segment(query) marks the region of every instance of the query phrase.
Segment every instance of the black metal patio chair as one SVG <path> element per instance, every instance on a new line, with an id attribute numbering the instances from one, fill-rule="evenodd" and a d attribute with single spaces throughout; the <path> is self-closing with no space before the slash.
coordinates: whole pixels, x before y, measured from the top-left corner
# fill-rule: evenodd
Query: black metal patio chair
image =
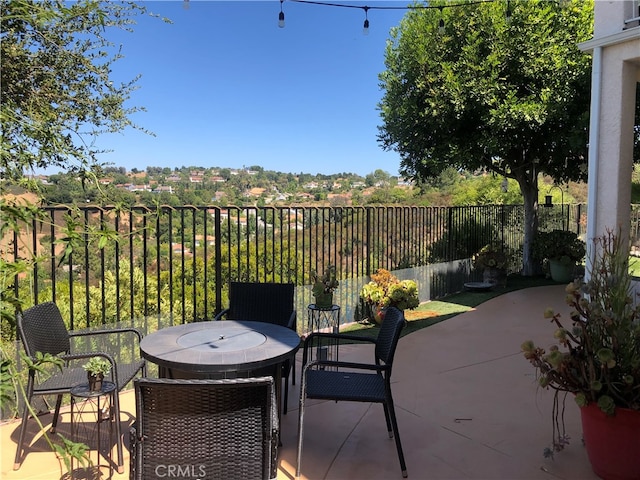
<path id="1" fill-rule="evenodd" d="M 185 477 L 229 480 L 256 479 L 275 479 L 277 475 L 277 449 L 279 433 L 279 425 L 273 377 L 247 378 L 211 380 L 135 379 L 136 421 L 131 430 L 130 480 L 141 480 L 170 476 L 169 468 Z"/>
<path id="2" fill-rule="evenodd" d="M 344 334 L 314 332 L 305 339 L 303 354 L 303 367 L 300 397 L 296 473 L 296 477 L 300 477 L 302 454 L 304 417 L 306 398 L 341 401 L 351 401 L 381 403 L 383 405 L 389 438 L 394 437 L 403 477 L 407 477 L 407 471 L 397 424 L 391 389 L 391 374 L 394 355 L 401 331 L 405 324 L 403 311 L 391 306 L 386 312 L 380 330 L 376 339 Z M 331 339 L 335 341 L 366 341 L 375 343 L 374 364 L 366 364 L 341 361 L 321 360 L 306 362 L 311 349 L 315 348 L 315 341 L 321 339 Z"/>
<path id="3" fill-rule="evenodd" d="M 223 310 L 215 316 L 214 320 L 228 319 L 229 320 L 266 322 L 283 326 L 297 331 L 297 314 L 294 304 L 295 285 L 291 283 L 231 282 L 229 292 L 229 307 Z M 287 414 L 288 404 L 288 379 L 291 374 L 291 383 L 295 386 L 295 353 L 292 358 L 285 361 L 282 365 L 282 376 L 284 380 L 283 413 Z"/>
<path id="4" fill-rule="evenodd" d="M 27 355 L 34 359 L 37 352 L 57 356 L 65 362 L 63 369 L 53 371 L 46 378 L 34 370 L 30 368 L 26 392 L 27 396 L 24 407 L 14 465 L 14 470 L 18 470 L 22 464 L 24 443 L 30 405 L 33 396 L 44 396 L 53 395 L 57 396 L 51 432 L 54 433 L 58 423 L 63 394 L 69 394 L 72 387 L 88 383 L 87 372 L 82 368 L 80 360 L 98 356 L 108 359 L 112 366 L 108 379 L 116 385 L 118 393 L 140 372 L 145 375 L 145 361 L 139 357 L 139 344 L 142 334 L 134 327 L 73 332 L 67 330 L 60 312 L 56 304 L 52 302 L 45 302 L 32 307 L 17 315 L 17 329 Z M 105 339 L 107 335 L 114 343 L 114 351 L 128 341 L 132 352 L 132 362 L 116 362 L 111 353 L 103 351 L 74 351 L 72 338 L 81 337 L 97 341 L 98 337 Z M 121 431 L 119 397 L 117 393 L 113 395 L 113 413 L 115 421 L 117 444 L 117 469 L 120 474 L 124 472 L 123 448 Z"/>

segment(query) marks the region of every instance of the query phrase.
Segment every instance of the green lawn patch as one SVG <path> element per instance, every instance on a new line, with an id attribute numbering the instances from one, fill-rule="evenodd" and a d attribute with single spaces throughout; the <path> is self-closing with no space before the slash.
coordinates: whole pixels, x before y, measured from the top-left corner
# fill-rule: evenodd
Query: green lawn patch
<path id="1" fill-rule="evenodd" d="M 526 277 L 519 275 L 510 275 L 507 280 L 506 287 L 480 292 L 459 292 L 445 297 L 420 304 L 416 309 L 404 311 L 407 321 L 407 325 L 402 331 L 403 336 L 448 319 L 473 308 L 490 299 L 511 291 L 532 287 L 559 284 L 544 276 Z M 369 323 L 355 323 L 344 328 L 340 332 L 355 335 L 360 335 L 373 337 L 377 336 L 379 326 Z"/>

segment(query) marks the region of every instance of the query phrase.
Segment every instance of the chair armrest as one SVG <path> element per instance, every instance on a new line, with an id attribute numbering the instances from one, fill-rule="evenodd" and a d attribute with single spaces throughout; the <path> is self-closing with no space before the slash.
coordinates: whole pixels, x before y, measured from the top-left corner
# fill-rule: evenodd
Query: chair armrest
<path id="1" fill-rule="evenodd" d="M 353 335 L 329 332 L 313 332 L 304 339 L 303 352 L 303 365 L 307 365 L 308 352 L 310 348 L 314 348 L 313 341 L 316 339 L 336 340 L 339 344 L 342 341 L 354 341 L 375 344 L 377 340 L 372 338 Z"/>
<path id="2" fill-rule="evenodd" d="M 230 308 L 225 308 L 213 318 L 213 321 L 217 321 L 222 320 L 222 317 L 226 315 L 230 310 Z"/>
<path id="3" fill-rule="evenodd" d="M 381 364 L 366 364 L 355 362 L 350 362 L 326 360 L 314 360 L 305 365 L 303 369 L 303 380 L 306 375 L 306 371 L 311 368 L 320 366 L 340 368 L 348 368 L 356 370 L 364 370 L 380 372 L 389 370 L 389 365 Z"/>
<path id="4" fill-rule="evenodd" d="M 326 332 L 311 332 L 305 339 L 305 349 L 308 342 L 309 344 L 312 339 L 318 338 L 322 338 L 339 340 L 358 341 L 362 342 L 375 343 L 376 339 L 368 337 L 359 336 L 340 333 Z"/>
<path id="5" fill-rule="evenodd" d="M 312 343 L 315 339 L 330 339 L 339 341 L 353 341 L 369 343 L 374 343 L 375 345 L 376 339 L 371 338 L 353 335 L 329 332 L 311 332 L 304 340 L 304 352 L 305 354 L 308 348 L 313 346 Z"/>
<path id="6" fill-rule="evenodd" d="M 106 335 L 113 334 L 130 333 L 134 334 L 137 338 L 139 344 L 143 336 L 140 330 L 136 328 L 132 327 L 125 327 L 123 328 L 109 329 L 99 330 L 73 331 L 69 332 L 69 337 L 78 337 L 98 335 Z"/>

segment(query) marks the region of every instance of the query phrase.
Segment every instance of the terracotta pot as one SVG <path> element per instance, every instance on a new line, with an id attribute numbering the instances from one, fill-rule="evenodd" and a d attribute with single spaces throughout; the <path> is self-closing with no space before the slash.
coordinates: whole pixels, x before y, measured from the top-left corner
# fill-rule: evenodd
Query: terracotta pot
<path id="1" fill-rule="evenodd" d="M 374 316 L 374 320 L 377 325 L 381 325 L 385 315 L 386 311 L 386 309 L 378 306 L 376 306 Z"/>
<path id="2" fill-rule="evenodd" d="M 584 440 L 589 459 L 593 470 L 598 476 L 606 480 L 640 480 L 640 411 L 621 408 L 616 408 L 615 415 L 609 416 L 602 412 L 596 403 L 591 403 L 585 407 L 581 407 L 581 414 Z"/>
<path id="3" fill-rule="evenodd" d="M 88 373 L 88 378 L 89 390 L 92 391 L 101 391 L 103 382 L 104 376 L 101 374 L 94 375 L 90 373 Z"/>

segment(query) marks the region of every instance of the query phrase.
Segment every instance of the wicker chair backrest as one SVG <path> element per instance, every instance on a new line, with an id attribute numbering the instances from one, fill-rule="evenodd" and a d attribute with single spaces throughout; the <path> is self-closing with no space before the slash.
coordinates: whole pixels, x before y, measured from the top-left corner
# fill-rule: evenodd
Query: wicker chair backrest
<path id="1" fill-rule="evenodd" d="M 155 478 L 158 474 L 181 471 L 183 475 L 211 479 L 270 479 L 278 466 L 275 461 L 277 454 L 278 421 L 273 377 L 260 377 L 219 380 L 184 380 L 143 378 L 134 380 L 136 401 L 135 449 L 132 465 L 132 478 L 141 479 Z"/>
<path id="2" fill-rule="evenodd" d="M 294 308 L 294 284 L 287 283 L 231 282 L 229 296 L 229 311 L 226 319 L 257 321 L 287 326 Z"/>
<path id="3" fill-rule="evenodd" d="M 403 312 L 395 307 L 389 307 L 386 311 L 384 317 L 376 342 L 375 352 L 376 360 L 388 365 L 392 364 L 394 355 L 401 331 L 404 326 L 405 320 Z"/>
<path id="4" fill-rule="evenodd" d="M 17 315 L 17 325 L 19 334 L 25 348 L 27 355 L 32 356 L 37 352 L 48 353 L 54 355 L 66 353 L 70 352 L 70 345 L 69 334 L 57 305 L 52 302 L 45 302 L 32 307 Z"/>

